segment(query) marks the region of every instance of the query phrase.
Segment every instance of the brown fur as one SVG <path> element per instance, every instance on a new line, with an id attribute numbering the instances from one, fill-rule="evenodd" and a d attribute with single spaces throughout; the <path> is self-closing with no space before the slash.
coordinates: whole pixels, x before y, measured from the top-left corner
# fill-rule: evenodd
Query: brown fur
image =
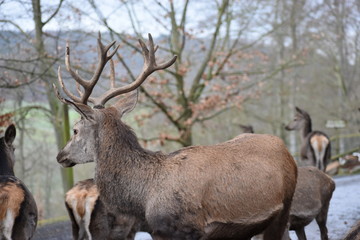
<path id="1" fill-rule="evenodd" d="M 9 183 L 1 184 L 0 187 L 0 221 L 4 219 L 6 215 L 6 211 L 10 209 L 13 213 L 15 218 L 19 215 L 19 211 L 21 206 L 21 204 L 24 200 L 25 197 L 23 189 L 13 182 L 7 182 Z"/>
<path id="2" fill-rule="evenodd" d="M 74 199 L 78 200 L 77 201 L 77 205 L 75 210 L 74 208 L 73 210 L 77 211 L 80 217 L 84 217 L 85 213 L 85 203 L 90 197 L 91 201 L 91 212 L 94 208 L 94 207 L 99 195 L 97 189 L 96 185 L 92 185 L 86 184 L 87 185 L 77 184 L 71 189 L 66 193 L 66 201 L 72 209 L 72 201 Z"/>
<path id="3" fill-rule="evenodd" d="M 329 140 L 323 135 L 316 134 L 311 137 L 310 141 L 312 145 L 316 142 L 318 143 L 318 147 L 317 151 L 320 152 L 324 149 L 325 149 L 328 144 L 329 144 Z"/>
<path id="4" fill-rule="evenodd" d="M 67 192 L 65 202 L 72 223 L 73 231 L 73 237 L 75 240 L 79 239 L 83 239 L 85 233 L 85 227 L 84 222 L 78 223 L 75 218 L 75 210 L 83 218 L 85 214 L 85 202 L 89 200 L 89 196 L 93 205 L 90 209 L 90 215 L 89 230 L 93 239 L 119 240 L 128 239 L 126 240 L 134 239 L 135 234 L 139 228 L 139 224 L 134 217 L 122 215 L 118 215 L 116 216 L 108 212 L 103 203 L 99 197 L 98 191 L 93 179 L 89 179 L 80 181 L 71 189 Z M 72 200 L 76 200 L 78 203 L 74 210 L 72 207 Z"/>
<path id="5" fill-rule="evenodd" d="M 103 201 L 113 214 L 126 214 L 147 221 L 156 240 L 163 239 L 181 240 L 186 239 L 248 239 L 257 233 L 264 232 L 264 240 L 281 239 L 286 227 L 297 178 L 297 167 L 282 140 L 274 136 L 253 134 L 244 134 L 229 141 L 211 146 L 193 146 L 168 154 L 150 151 L 141 147 L 133 131 L 119 119 L 134 108 L 137 100 L 137 92 L 135 91 L 117 101 L 112 107 L 105 108 L 105 102 L 118 95 L 129 92 L 139 87 L 152 71 L 167 68 L 175 61 L 176 57 L 160 65 L 156 65 L 155 48 L 150 34 L 149 37 L 149 48 L 140 40 L 145 62 L 141 75 L 130 85 L 108 91 L 98 98 L 92 98 L 94 109 L 86 105 L 89 96 L 99 77 L 100 71 L 111 56 L 103 49 L 109 49 L 112 43 L 107 47 L 98 47 L 101 60 L 92 80 L 82 85 L 88 85 L 81 100 L 68 93 L 74 102 L 58 97 L 63 102 L 71 105 L 83 118 L 74 127 L 74 135 L 57 157 L 58 162 L 65 167 L 70 167 L 76 164 L 96 161 L 95 181 Z M 59 76 L 60 85 L 64 86 L 60 75 Z M 73 72 L 74 79 L 81 79 Z"/>
<path id="6" fill-rule="evenodd" d="M 3 221 L 6 214 L 7 210 L 11 210 L 14 220 L 14 224 L 8 224 L 12 222 L 8 220 L 6 228 L 1 234 L 7 234 L 5 237 L 10 238 L 9 233 L 12 239 L 31 239 L 35 231 L 37 224 L 37 216 L 38 216 L 36 203 L 32 195 L 23 182 L 14 176 L 13 168 L 15 159 L 13 142 L 16 135 L 16 129 L 14 125 L 9 125 L 5 132 L 5 136 L 0 138 L 0 221 Z"/>
<path id="7" fill-rule="evenodd" d="M 99 189 L 102 200 L 114 214 L 128 214 L 147 221 L 155 238 L 162 239 L 245 239 L 264 231 L 265 239 L 281 238 L 285 230 L 296 183 L 297 167 L 282 140 L 274 136 L 254 134 L 243 134 L 229 141 L 211 146 L 196 146 L 184 148 L 169 154 L 158 152 L 152 152 L 141 147 L 135 135 L 130 128 L 119 120 L 120 113 L 113 107 L 93 110 L 84 105 L 78 105 L 82 112 L 87 111 L 88 117 L 92 121 L 83 120 L 76 124 L 75 128 L 84 135 L 78 135 L 72 138 L 83 138 L 88 146 L 77 146 L 78 141 L 70 141 L 57 156 L 58 161 L 65 166 L 71 166 L 83 160 L 85 155 L 89 158 L 96 159 L 95 181 Z M 87 152 L 81 153 L 85 147 Z"/>
<path id="8" fill-rule="evenodd" d="M 290 214 L 290 229 L 295 230 L 299 240 L 306 240 L 305 228 L 310 222 L 316 219 L 320 229 L 322 240 L 326 240 L 328 239 L 326 223 L 327 221 L 327 215 L 330 202 L 333 192 L 335 189 L 335 184 L 331 177 L 314 167 L 299 167 L 298 172 L 298 179 L 292 204 Z"/>

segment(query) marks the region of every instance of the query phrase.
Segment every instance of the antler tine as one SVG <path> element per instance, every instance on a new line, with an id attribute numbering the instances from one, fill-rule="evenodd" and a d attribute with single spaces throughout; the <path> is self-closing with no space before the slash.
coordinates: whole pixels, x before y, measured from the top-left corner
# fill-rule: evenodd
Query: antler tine
<path id="1" fill-rule="evenodd" d="M 85 104 L 88 99 L 92 99 L 90 100 L 92 103 L 94 98 L 90 98 L 90 94 L 92 93 L 93 89 L 98 81 L 103 70 L 106 64 L 114 55 L 120 46 L 118 45 L 109 55 L 108 52 L 112 46 L 117 42 L 115 41 L 114 41 L 109 44 L 105 46 L 102 44 L 100 31 L 99 33 L 98 42 L 98 47 L 99 61 L 96 69 L 94 74 L 90 80 L 86 82 L 85 86 L 79 82 L 84 87 L 85 91 L 82 97 L 82 100 Z"/>
<path id="2" fill-rule="evenodd" d="M 111 58 L 110 61 L 110 84 L 111 88 L 115 88 L 115 71 L 114 62 Z"/>
<path id="3" fill-rule="evenodd" d="M 62 78 L 61 69 L 60 65 L 58 68 L 58 81 L 61 87 L 67 96 L 75 102 L 81 102 L 81 99 L 78 97 L 74 95 L 66 88 Z M 58 91 L 56 87 L 56 89 L 58 95 Z"/>
<path id="4" fill-rule="evenodd" d="M 76 89 L 78 93 L 80 96 L 81 99 L 83 95 L 84 93 L 81 91 L 80 86 L 80 85 L 77 81 L 76 83 Z M 94 103 L 93 98 L 91 97 L 89 97 L 87 101 L 87 102 Z"/>
<path id="5" fill-rule="evenodd" d="M 74 95 L 65 88 L 62 80 L 60 71 L 60 69 L 58 73 L 59 79 L 60 84 L 64 91 L 73 101 L 82 103 L 86 105 L 88 101 L 93 103 L 95 99 L 90 97 L 90 96 L 106 64 L 114 55 L 118 49 L 119 45 L 111 52 L 109 53 L 110 48 L 113 47 L 116 42 L 114 41 L 107 45 L 103 45 L 100 32 L 99 31 L 98 44 L 98 50 L 99 60 L 95 71 L 91 79 L 87 80 L 83 79 L 80 75 L 71 68 L 70 55 L 70 49 L 68 41 L 66 47 L 66 51 L 65 64 L 68 71 L 77 83 L 77 90 L 80 95 L 80 98 Z M 84 92 L 81 91 L 79 85 L 80 85 L 84 88 Z"/>
<path id="6" fill-rule="evenodd" d="M 53 86 L 53 87 L 56 95 L 59 100 L 65 104 L 67 104 L 71 103 L 70 101 L 62 97 L 61 96 L 58 90 L 58 89 L 54 83 Z"/>
<path id="7" fill-rule="evenodd" d="M 104 106 L 105 103 L 114 97 L 122 94 L 127 93 L 139 87 L 146 79 L 149 75 L 155 71 L 168 68 L 176 61 L 177 56 L 173 56 L 173 58 L 159 65 L 157 65 L 155 57 L 155 53 L 158 49 L 158 46 L 154 46 L 153 39 L 151 35 L 152 34 L 148 34 L 149 40 L 149 49 L 143 41 L 139 39 L 139 42 L 142 49 L 142 53 L 144 58 L 144 64 L 143 69 L 140 75 L 136 79 L 136 80 L 129 84 L 125 86 L 117 88 L 112 88 L 105 92 L 101 97 L 94 99 L 95 100 L 94 104 L 97 106 Z"/>
<path id="8" fill-rule="evenodd" d="M 84 87 L 88 84 L 87 81 L 82 78 L 78 73 L 73 71 L 71 67 L 70 55 L 70 51 L 69 42 L 67 42 L 66 45 L 66 52 L 65 63 L 67 70 L 75 80 L 77 82 L 85 88 L 87 87 Z"/>

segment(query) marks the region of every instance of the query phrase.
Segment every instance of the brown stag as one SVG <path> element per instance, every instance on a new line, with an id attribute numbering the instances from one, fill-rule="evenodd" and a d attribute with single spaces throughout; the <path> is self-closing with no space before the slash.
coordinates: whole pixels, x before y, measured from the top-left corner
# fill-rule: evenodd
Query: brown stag
<path id="1" fill-rule="evenodd" d="M 99 36 L 98 45 L 100 59 L 94 75 L 90 81 L 84 79 L 70 67 L 70 51 L 67 46 L 66 61 L 67 69 L 75 80 L 84 88 L 84 92 L 78 90 L 80 96 L 76 96 L 66 89 L 59 70 L 59 81 L 64 91 L 72 100 L 66 100 L 56 93 L 61 101 L 72 106 L 83 118 L 74 125 L 74 133 L 68 144 L 58 153 L 57 160 L 64 168 L 87 162 L 95 162 L 95 179 L 101 198 L 108 210 L 115 214 L 129 214 L 146 221 L 151 227 L 153 239 L 249 239 L 254 235 L 264 231 L 264 239 L 282 239 L 287 223 L 292 199 L 295 190 L 297 175 L 296 164 L 282 140 L 274 136 L 253 134 L 243 134 L 229 141 L 211 146 L 190 146 L 168 154 L 160 152 L 153 152 L 143 148 L 131 128 L 121 121 L 121 117 L 135 107 L 137 100 L 137 89 L 152 72 L 169 67 L 175 62 L 176 57 L 160 65 L 156 64 L 155 53 L 157 49 L 149 33 L 149 48 L 140 40 L 144 61 L 144 68 L 138 78 L 131 84 L 118 88 L 113 87 L 98 98 L 90 97 L 91 91 L 97 82 L 106 63 L 116 52 L 107 53 L 115 41 L 104 47 Z M 106 102 L 116 96 L 130 92 L 111 106 L 105 107 Z M 115 79 L 113 63 L 111 64 L 111 79 Z M 93 108 L 86 104 L 89 102 L 93 104 Z"/>
<path id="2" fill-rule="evenodd" d="M 116 216 L 108 212 L 104 204 L 99 196 L 98 190 L 93 179 L 88 179 L 78 182 L 66 193 L 65 204 L 72 223 L 73 240 L 86 240 L 97 239 L 112 240 L 133 239 L 137 230 L 140 229 L 140 224 L 134 216 L 120 215 Z"/>
<path id="3" fill-rule="evenodd" d="M 293 121 L 288 124 L 285 129 L 289 131 L 296 130 L 302 130 L 301 138 L 302 136 L 301 156 L 301 160 L 308 161 L 309 165 L 315 166 L 324 172 L 327 164 L 330 160 L 331 156 L 331 145 L 329 137 L 324 133 L 320 131 L 312 131 L 312 122 L 309 114 L 305 111 L 297 107 L 296 108 L 296 113 Z"/>
<path id="4" fill-rule="evenodd" d="M 15 239 L 19 239 L 26 240 L 31 239 L 35 231 L 37 224 L 37 205 L 32 195 L 23 182 L 16 177 L 15 177 L 13 168 L 15 160 L 13 142 L 16 135 L 16 129 L 14 125 L 10 125 L 5 132 L 5 136 L 0 138 L 0 239 L 4 239 L 8 240 Z"/>

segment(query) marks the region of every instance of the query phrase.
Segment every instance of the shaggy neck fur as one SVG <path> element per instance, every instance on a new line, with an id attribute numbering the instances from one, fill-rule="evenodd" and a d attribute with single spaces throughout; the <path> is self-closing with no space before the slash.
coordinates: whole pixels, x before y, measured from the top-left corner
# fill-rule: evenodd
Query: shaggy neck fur
<path id="1" fill-rule="evenodd" d="M 302 116 L 304 120 L 304 124 L 302 130 L 302 137 L 304 140 L 311 131 L 312 133 L 312 122 L 310 117 L 308 113 L 304 112 L 303 111 Z"/>
<path id="2" fill-rule="evenodd" d="M 9 159 L 9 157 L 7 153 L 8 150 L 3 138 L 1 138 L 0 141 L 0 175 L 9 175 L 14 176 L 13 168 L 12 159 Z"/>
<path id="3" fill-rule="evenodd" d="M 104 113 L 103 118 L 100 122 L 97 145 L 97 151 L 99 155 L 97 159 L 96 166 L 95 180 L 105 204 L 112 206 L 116 206 L 118 212 L 127 213 L 133 213 L 139 217 L 144 216 L 144 204 L 146 200 L 147 193 L 150 189 L 149 183 L 153 181 L 164 157 L 162 153 L 149 151 L 141 147 L 132 129 L 123 123 L 120 119 L 119 114 L 115 109 L 109 108 L 102 111 Z M 121 189 L 121 192 L 115 192 L 115 189 Z"/>

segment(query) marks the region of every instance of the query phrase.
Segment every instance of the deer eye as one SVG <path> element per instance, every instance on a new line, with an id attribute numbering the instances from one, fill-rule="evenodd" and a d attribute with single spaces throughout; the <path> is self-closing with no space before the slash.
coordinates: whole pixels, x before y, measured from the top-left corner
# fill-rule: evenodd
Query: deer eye
<path id="1" fill-rule="evenodd" d="M 78 134 L 78 130 L 77 129 L 73 129 L 73 134 L 76 135 Z"/>

